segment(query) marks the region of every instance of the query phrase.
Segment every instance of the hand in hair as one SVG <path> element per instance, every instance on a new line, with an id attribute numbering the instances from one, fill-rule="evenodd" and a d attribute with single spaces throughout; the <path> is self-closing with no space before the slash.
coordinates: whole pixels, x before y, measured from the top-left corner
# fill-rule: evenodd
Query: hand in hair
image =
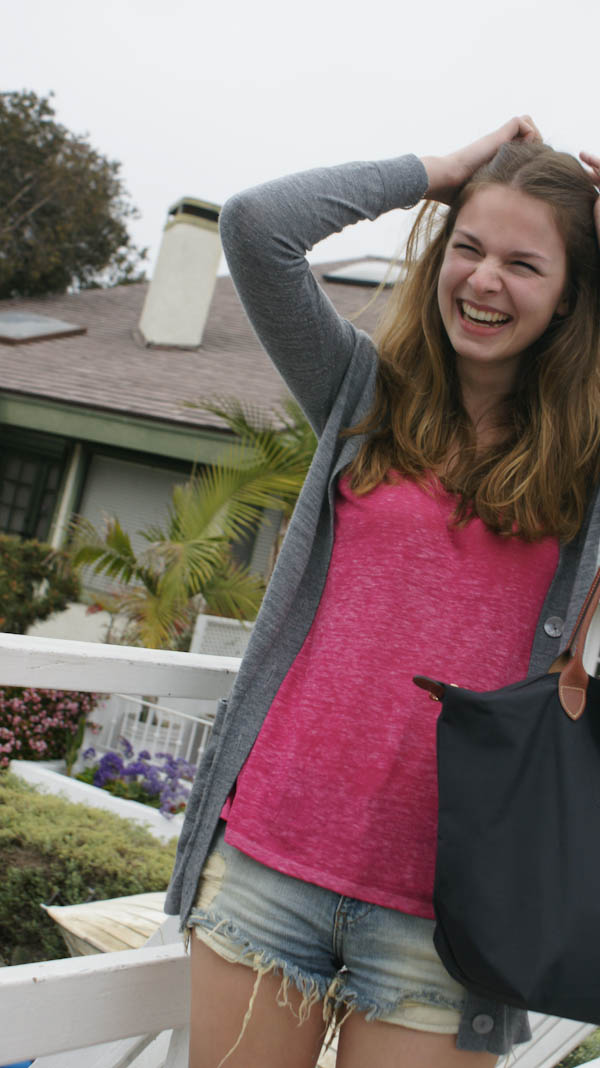
<path id="1" fill-rule="evenodd" d="M 511 119 L 496 130 L 461 149 L 442 157 L 421 157 L 429 178 L 429 186 L 423 198 L 447 204 L 451 203 L 456 194 L 478 168 L 490 160 L 504 143 L 511 141 L 542 141 L 541 135 L 529 114 Z"/>
<path id="2" fill-rule="evenodd" d="M 600 193 L 600 158 L 582 151 L 578 155 L 590 173 L 593 181 Z M 599 244 L 600 242 L 600 195 L 596 200 L 594 207 L 594 218 Z"/>

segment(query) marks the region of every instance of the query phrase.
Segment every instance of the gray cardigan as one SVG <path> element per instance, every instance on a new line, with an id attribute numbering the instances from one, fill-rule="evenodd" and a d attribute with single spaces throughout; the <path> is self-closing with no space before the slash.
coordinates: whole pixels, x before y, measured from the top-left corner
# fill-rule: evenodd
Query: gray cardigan
<path id="1" fill-rule="evenodd" d="M 192 908 L 198 880 L 222 807 L 246 759 L 272 701 L 311 626 L 325 582 L 333 541 L 335 478 L 357 452 L 360 438 L 339 440 L 340 429 L 355 424 L 368 410 L 372 401 L 377 359 L 372 339 L 339 316 L 309 269 L 305 254 L 316 242 L 352 223 L 417 203 L 427 188 L 427 174 L 417 157 L 406 156 L 377 163 L 355 163 L 293 175 L 232 197 L 221 212 L 221 235 L 234 282 L 254 329 L 290 389 L 302 405 L 318 437 L 318 446 L 230 697 L 219 702 L 214 729 L 193 786 L 165 906 L 168 913 L 179 914 L 184 925 Z M 536 631 L 529 674 L 544 673 L 561 648 L 560 634 L 567 636 L 595 571 L 600 527 L 600 510 L 595 493 L 578 540 L 562 547 L 558 566 Z M 525 1012 L 468 994 L 457 1041 L 459 1048 L 503 1053 L 530 1035 Z M 498 626 L 510 626 L 510 619 L 498 619 Z"/>

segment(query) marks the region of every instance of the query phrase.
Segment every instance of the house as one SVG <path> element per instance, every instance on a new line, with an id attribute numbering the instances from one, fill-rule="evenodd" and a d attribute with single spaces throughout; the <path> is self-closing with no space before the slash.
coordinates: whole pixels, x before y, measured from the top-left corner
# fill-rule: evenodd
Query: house
<path id="1" fill-rule="evenodd" d="M 200 465 L 216 461 L 230 435 L 220 419 L 191 405 L 210 398 L 235 396 L 263 410 L 273 408 L 286 394 L 286 386 L 262 349 L 246 319 L 229 277 L 215 277 L 220 254 L 217 230 L 218 207 L 186 197 L 171 208 L 152 282 L 39 298 L 2 301 L 0 313 L 0 530 L 63 544 L 71 515 L 78 512 L 98 526 L 105 515 L 117 515 L 137 546 L 135 531 L 163 520 L 172 488 Z M 353 264 L 319 265 L 314 270 L 342 315 L 354 318 L 374 294 L 372 288 L 389 266 L 386 260 L 371 260 L 358 276 Z M 254 570 L 265 571 L 278 524 L 270 517 L 244 551 L 244 559 Z M 373 328 L 381 301 L 379 296 L 360 316 L 357 324 L 368 331 Z M 342 277 L 330 281 L 338 268 Z M 93 580 L 102 589 L 104 578 Z"/>

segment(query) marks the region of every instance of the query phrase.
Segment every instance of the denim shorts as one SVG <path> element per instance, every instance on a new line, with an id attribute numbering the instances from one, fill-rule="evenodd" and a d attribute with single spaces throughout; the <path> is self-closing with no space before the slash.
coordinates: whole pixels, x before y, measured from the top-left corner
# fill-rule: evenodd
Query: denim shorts
<path id="1" fill-rule="evenodd" d="M 226 824 L 221 821 L 200 880 L 196 902 L 187 924 L 200 939 L 225 959 L 250 965 L 259 975 L 269 972 L 283 976 L 277 1003 L 285 1004 L 289 982 L 303 995 L 299 1016 L 303 1019 L 313 1004 L 322 1001 L 325 1021 L 334 1022 L 353 1010 L 365 1013 L 367 1019 L 378 1019 L 423 1031 L 448 1034 L 457 1033 L 467 992 L 446 972 L 433 945 L 434 921 L 350 898 L 270 869 L 223 841 Z"/>

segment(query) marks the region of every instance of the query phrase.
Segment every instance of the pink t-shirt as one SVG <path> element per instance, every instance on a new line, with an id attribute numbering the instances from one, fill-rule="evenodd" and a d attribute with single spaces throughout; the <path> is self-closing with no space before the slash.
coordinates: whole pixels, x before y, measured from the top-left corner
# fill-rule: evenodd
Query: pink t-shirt
<path id="1" fill-rule="evenodd" d="M 325 587 L 311 629 L 275 697 L 256 742 L 240 774 L 228 813 L 227 841 L 269 867 L 349 896 L 431 919 L 437 824 L 435 729 L 440 706 L 411 682 L 414 674 L 424 674 L 476 690 L 494 689 L 526 676 L 535 627 L 558 562 L 558 542 L 552 536 L 534 544 L 493 534 L 477 517 L 460 530 L 451 525 L 454 499 L 435 482 L 428 490 L 400 477 L 356 498 L 345 475 L 338 483 L 334 545 Z"/>

